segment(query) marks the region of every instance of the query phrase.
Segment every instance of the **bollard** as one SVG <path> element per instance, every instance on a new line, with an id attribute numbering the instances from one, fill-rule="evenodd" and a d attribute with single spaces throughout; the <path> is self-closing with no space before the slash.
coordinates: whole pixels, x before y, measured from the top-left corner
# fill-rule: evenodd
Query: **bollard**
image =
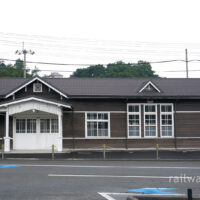
<path id="1" fill-rule="evenodd" d="M 187 194 L 188 200 L 192 200 L 192 189 L 187 189 Z"/>
<path id="2" fill-rule="evenodd" d="M 159 144 L 156 144 L 156 159 L 159 160 Z"/>
<path id="3" fill-rule="evenodd" d="M 2 153 L 2 159 L 4 159 L 4 144 L 1 145 Z"/>
<path id="4" fill-rule="evenodd" d="M 103 158 L 105 161 L 106 157 L 106 144 L 103 144 Z"/>
<path id="5" fill-rule="evenodd" d="M 54 151 L 55 153 L 55 146 L 56 145 L 52 144 L 52 160 L 56 159 L 55 158 Z"/>

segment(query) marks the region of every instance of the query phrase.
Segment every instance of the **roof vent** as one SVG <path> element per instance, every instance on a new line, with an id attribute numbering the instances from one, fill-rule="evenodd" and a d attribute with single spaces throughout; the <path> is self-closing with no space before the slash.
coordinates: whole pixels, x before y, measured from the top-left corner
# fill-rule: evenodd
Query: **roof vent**
<path id="1" fill-rule="evenodd" d="M 160 89 L 159 91 L 158 87 L 156 87 L 150 80 L 149 82 L 145 84 L 146 85 L 142 87 L 139 91 L 139 93 L 144 92 L 159 92 L 160 94 Z"/>

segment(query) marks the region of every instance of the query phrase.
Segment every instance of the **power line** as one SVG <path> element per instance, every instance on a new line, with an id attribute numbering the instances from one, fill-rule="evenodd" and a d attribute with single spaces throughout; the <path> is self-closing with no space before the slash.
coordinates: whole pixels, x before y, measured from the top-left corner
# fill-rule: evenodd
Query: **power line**
<path id="1" fill-rule="evenodd" d="M 105 64 L 104 62 L 104 64 L 100 63 L 92 63 L 88 64 L 84 63 L 80 64 L 82 63 L 56 63 L 48 62 L 32 61 L 25 61 L 28 63 L 38 64 L 53 65 L 61 65 L 66 66 L 64 65 L 68 66 L 66 65 L 77 66 L 83 66 L 98 65 L 107 65 L 110 63 Z M 147 63 L 153 64 L 158 63 L 158 64 L 162 63 L 177 62 L 185 62 L 187 61 L 185 60 L 166 60 L 162 61 L 151 61 Z M 0 58 L 1 61 L 17 61 L 13 59 L 8 59 Z M 194 59 L 196 60 L 188 60 L 187 62 L 200 62 L 200 60 Z M 129 64 L 133 64 L 133 65 L 137 63 L 131 63 Z"/>

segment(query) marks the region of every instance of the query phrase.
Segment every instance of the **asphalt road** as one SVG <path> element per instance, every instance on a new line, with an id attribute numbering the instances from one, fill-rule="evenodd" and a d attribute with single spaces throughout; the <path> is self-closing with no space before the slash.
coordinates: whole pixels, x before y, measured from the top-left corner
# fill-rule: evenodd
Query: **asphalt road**
<path id="1" fill-rule="evenodd" d="M 0 162 L 0 199 L 7 200 L 27 200 L 31 199 L 58 200 L 105 200 L 106 195 L 113 198 L 108 199 L 125 200 L 128 195 L 124 194 L 128 192 L 129 189 L 146 188 L 177 188 L 174 192 L 181 193 L 186 193 L 186 188 L 192 188 L 195 194 L 200 194 L 200 177 L 200 162 L 187 162 L 141 161 L 53 161 L 31 160 L 27 161 L 17 160 L 5 160 Z M 190 180 L 181 178 L 177 179 L 177 177 L 191 177 L 194 179 Z M 16 168 L 12 166 L 16 164 Z M 113 193 L 111 194 L 104 194 L 106 193 Z"/>

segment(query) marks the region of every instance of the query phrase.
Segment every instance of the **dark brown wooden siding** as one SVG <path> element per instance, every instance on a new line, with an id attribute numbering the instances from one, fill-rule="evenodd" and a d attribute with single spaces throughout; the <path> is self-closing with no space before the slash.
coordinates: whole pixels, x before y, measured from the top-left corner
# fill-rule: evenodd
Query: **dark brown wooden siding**
<path id="1" fill-rule="evenodd" d="M 125 108 L 126 104 L 124 100 L 108 100 L 104 99 L 100 100 L 95 99 L 91 100 L 82 99 L 80 100 L 68 100 L 67 102 L 73 106 L 75 112 L 76 111 L 125 111 Z"/>
<path id="2" fill-rule="evenodd" d="M 176 104 L 176 107 L 177 111 L 200 111 L 200 100 L 186 100 L 188 101 L 184 100 L 178 100 Z"/>
<path id="3" fill-rule="evenodd" d="M 179 137 L 200 137 L 200 113 L 176 113 L 176 120 L 175 118 L 176 124 L 176 136 Z"/>
<path id="4" fill-rule="evenodd" d="M 40 93 L 33 92 L 33 84 L 35 83 L 31 83 L 31 84 L 27 86 L 27 91 L 25 91 L 25 88 L 22 89 L 15 94 L 15 99 L 27 97 L 25 96 L 32 96 L 32 95 L 45 98 L 55 100 L 60 100 L 60 95 L 53 90 L 51 89 L 49 92 L 49 88 L 45 85 L 43 83 L 42 87 L 42 91 L 41 93 L 39 92 Z"/>
<path id="5" fill-rule="evenodd" d="M 4 115 L 3 112 L 0 116 L 0 138 L 4 137 L 5 135 L 5 116 L 2 115 Z"/>

